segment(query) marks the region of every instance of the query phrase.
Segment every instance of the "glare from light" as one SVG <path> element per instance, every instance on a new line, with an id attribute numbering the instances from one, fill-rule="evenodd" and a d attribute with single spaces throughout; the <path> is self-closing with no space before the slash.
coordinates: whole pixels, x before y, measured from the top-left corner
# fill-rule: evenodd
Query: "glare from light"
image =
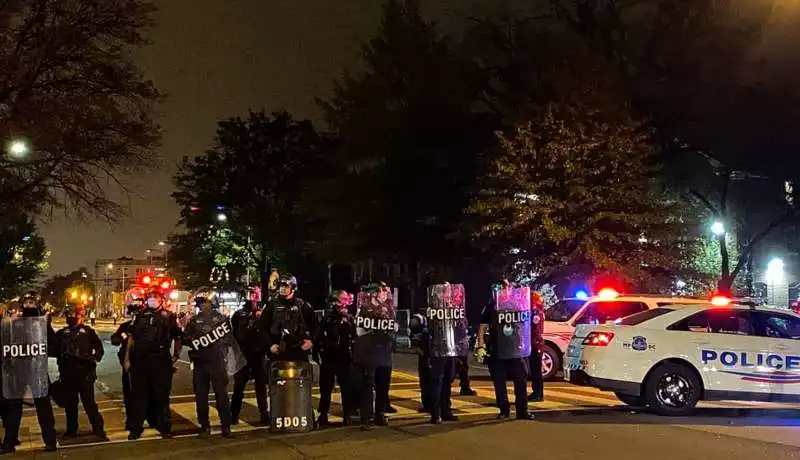
<path id="1" fill-rule="evenodd" d="M 227 218 L 226 214 L 222 213 L 219 213 L 217 216 L 217 220 L 221 222 L 223 222 L 227 220 Z"/>
<path id="2" fill-rule="evenodd" d="M 723 223 L 719 221 L 717 221 L 712 224 L 711 229 L 712 233 L 715 235 L 719 236 L 724 234 L 725 232 L 725 228 Z"/>
<path id="3" fill-rule="evenodd" d="M 158 244 L 160 246 L 164 246 L 167 244 L 163 241 L 159 241 Z"/>
<path id="4" fill-rule="evenodd" d="M 76 291 L 72 291 L 70 296 L 72 300 L 74 300 L 78 298 L 78 292 Z"/>
<path id="5" fill-rule="evenodd" d="M 574 297 L 579 300 L 585 300 L 589 297 L 587 292 L 583 290 L 580 290 L 575 293 Z"/>
<path id="6" fill-rule="evenodd" d="M 177 291 L 173 291 L 169 293 L 169 298 L 172 300 L 176 300 L 179 298 L 179 294 Z"/>
<path id="7" fill-rule="evenodd" d="M 611 288 L 603 288 L 598 292 L 597 296 L 602 299 L 606 300 L 615 298 L 619 295 L 617 291 Z"/>
<path id="8" fill-rule="evenodd" d="M 109 270 L 113 270 L 114 266 L 113 263 L 109 263 L 107 266 L 108 271 Z"/>
<path id="9" fill-rule="evenodd" d="M 9 154 L 15 157 L 19 158 L 24 156 L 28 154 L 30 149 L 27 143 L 21 140 L 17 140 L 10 143 L 8 150 Z"/>
<path id="10" fill-rule="evenodd" d="M 714 306 L 726 306 L 730 304 L 731 300 L 730 298 L 723 296 L 714 296 L 711 300 L 711 304 Z"/>
<path id="11" fill-rule="evenodd" d="M 783 280 L 784 276 L 784 263 L 782 259 L 778 258 L 773 258 L 768 264 L 767 268 L 766 277 L 767 281 L 771 283 L 777 283 Z"/>

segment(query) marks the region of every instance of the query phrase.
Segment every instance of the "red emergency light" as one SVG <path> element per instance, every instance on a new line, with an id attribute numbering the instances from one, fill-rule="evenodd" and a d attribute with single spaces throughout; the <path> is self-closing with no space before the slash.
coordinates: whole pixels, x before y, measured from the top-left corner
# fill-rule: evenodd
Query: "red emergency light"
<path id="1" fill-rule="evenodd" d="M 620 295 L 619 294 L 615 289 L 611 288 L 604 288 L 600 290 L 599 290 L 597 294 L 597 297 L 604 300 L 611 300 L 616 298 Z"/>
<path id="2" fill-rule="evenodd" d="M 726 306 L 730 304 L 732 300 L 728 297 L 719 295 L 716 295 L 711 298 L 711 304 L 714 306 Z"/>
<path id="3" fill-rule="evenodd" d="M 162 282 L 160 286 L 163 289 L 169 289 L 171 285 L 169 281 L 167 280 L 166 280 Z"/>
<path id="4" fill-rule="evenodd" d="M 146 275 L 141 278 L 141 284 L 150 286 L 149 285 L 151 284 L 152 280 L 151 276 L 147 275 Z"/>

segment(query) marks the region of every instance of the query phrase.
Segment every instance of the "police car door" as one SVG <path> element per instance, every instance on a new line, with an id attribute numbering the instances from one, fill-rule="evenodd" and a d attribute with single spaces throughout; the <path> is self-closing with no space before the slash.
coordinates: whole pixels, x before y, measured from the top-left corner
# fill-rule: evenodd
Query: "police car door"
<path id="1" fill-rule="evenodd" d="M 671 330 L 683 331 L 684 337 L 675 337 L 674 342 L 689 347 L 685 350 L 689 353 L 690 361 L 697 363 L 710 399 L 736 399 L 737 396 L 729 392 L 748 392 L 767 393 L 771 390 L 769 383 L 754 379 L 751 375 L 756 369 L 760 354 L 769 353 L 767 341 L 755 334 L 753 313 L 749 310 L 730 308 L 715 308 L 699 312 L 670 327 Z M 727 394 L 714 395 L 713 392 L 723 392 Z"/>
<path id="2" fill-rule="evenodd" d="M 772 312 L 758 311 L 758 315 L 760 319 L 758 333 L 766 338 L 769 344 L 770 354 L 766 358 L 765 364 L 769 367 L 769 378 L 773 400 L 793 400 L 800 399 L 800 319 L 792 315 L 779 312 Z"/>

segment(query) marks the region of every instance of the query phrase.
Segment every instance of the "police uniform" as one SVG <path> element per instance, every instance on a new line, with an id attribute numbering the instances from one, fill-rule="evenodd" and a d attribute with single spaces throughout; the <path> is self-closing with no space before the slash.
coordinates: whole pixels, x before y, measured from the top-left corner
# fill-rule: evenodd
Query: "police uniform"
<path id="1" fill-rule="evenodd" d="M 354 401 L 353 390 L 351 378 L 352 348 L 356 334 L 355 325 L 355 318 L 347 312 L 341 313 L 330 308 L 325 314 L 319 326 L 319 331 L 314 342 L 314 356 L 316 361 L 320 362 L 320 375 L 319 379 L 320 395 L 318 410 L 320 417 L 319 422 L 321 426 L 328 422 L 327 418 L 330 408 L 332 390 L 336 381 L 341 389 L 341 396 L 344 424 L 348 425 L 350 421 L 350 414 L 354 408 L 350 406 Z"/>
<path id="2" fill-rule="evenodd" d="M 157 418 L 155 427 L 163 437 L 169 437 L 171 433 L 171 417 L 169 407 L 169 398 L 171 389 L 173 370 L 173 361 L 169 350 L 173 340 L 180 344 L 182 332 L 178 325 L 176 316 L 168 311 L 160 308 L 147 307 L 131 321 L 131 331 L 132 347 L 130 356 L 132 384 L 132 419 L 129 426 L 130 434 L 129 439 L 138 439 L 141 435 L 148 407 L 152 404 Z"/>
<path id="3" fill-rule="evenodd" d="M 313 308 L 306 302 L 294 296 L 289 299 L 280 297 L 268 303 L 262 312 L 261 319 L 261 329 L 263 333 L 265 347 L 268 351 L 273 345 L 279 345 L 279 352 L 275 355 L 270 354 L 270 359 L 277 361 L 308 361 L 308 351 L 302 350 L 301 346 L 305 340 L 312 341 L 316 332 L 316 319 Z"/>
<path id="4" fill-rule="evenodd" d="M 8 394 L 4 394 L 4 403 L 3 423 L 5 431 L 2 448 L 3 453 L 14 452 L 18 441 L 23 408 L 23 397 L 15 398 Z M 55 428 L 55 422 L 51 399 L 49 396 L 33 397 L 36 413 L 45 449 L 51 451 L 57 449 L 57 436 Z M 1 356 L 3 371 L 3 379 L 17 378 L 19 374 L 14 368 L 13 357 L 7 356 Z M 41 339 L 46 343 L 45 356 L 52 353 L 55 338 L 55 334 L 47 317 L 46 331 Z M 44 313 L 38 308 L 22 308 L 22 318 L 44 317 Z M 25 377 L 45 382 L 49 380 L 46 369 L 46 356 L 45 358 L 44 375 L 29 375 Z M 20 323 L 12 319 L 9 323 L 4 322 L 3 327 L 16 328 Z M 5 342 L 0 343 L 0 349 L 4 349 Z M 24 335 L 25 331 L 18 331 Z M 8 386 L 10 382 L 4 386 Z"/>
<path id="5" fill-rule="evenodd" d="M 196 408 L 201 434 L 209 434 L 210 428 L 208 399 L 211 386 L 213 388 L 223 437 L 231 437 L 231 420 L 230 403 L 227 391 L 228 377 L 247 365 L 243 355 L 240 363 L 229 363 L 230 352 L 241 354 L 233 336 L 232 326 L 226 317 L 217 311 L 201 312 L 189 321 L 184 332 L 185 339 L 182 345 L 190 347 L 189 356 L 192 366 Z M 229 364 L 233 364 L 237 369 L 229 369 Z"/>
<path id="6" fill-rule="evenodd" d="M 253 304 L 249 308 L 243 308 L 234 313 L 231 319 L 234 336 L 246 358 L 248 364 L 234 376 L 233 394 L 231 401 L 231 410 L 232 424 L 237 424 L 241 410 L 246 386 L 249 380 L 253 379 L 256 398 L 262 424 L 269 423 L 267 396 L 267 383 L 265 369 L 265 351 L 259 327 L 259 320 L 262 312 Z"/>
<path id="7" fill-rule="evenodd" d="M 430 376 L 430 365 L 429 336 L 424 325 L 425 321 L 424 310 L 421 310 L 411 318 L 409 328 L 411 335 L 410 339 L 411 343 L 411 347 L 418 355 L 417 366 L 422 406 L 417 411 L 431 413 L 430 393 L 429 390 L 431 377 Z"/>
<path id="8" fill-rule="evenodd" d="M 64 437 L 75 437 L 78 433 L 78 399 L 80 399 L 92 427 L 93 433 L 104 438 L 104 422 L 96 404 L 94 389 L 94 383 L 96 379 L 96 363 L 102 359 L 104 353 L 103 344 L 94 330 L 90 327 L 82 324 L 71 326 L 66 326 L 58 331 L 55 335 L 55 350 L 57 354 L 57 363 L 65 399 L 66 429 Z"/>
<path id="9" fill-rule="evenodd" d="M 353 349 L 354 377 L 357 381 L 358 390 L 360 397 L 360 414 L 362 430 L 371 429 L 373 423 L 379 425 L 387 425 L 385 413 L 389 404 L 388 399 L 391 372 L 394 337 L 397 327 L 392 299 L 387 286 L 383 285 L 358 294 L 358 311 L 356 317 L 356 336 Z"/>
<path id="10" fill-rule="evenodd" d="M 529 360 L 529 365 L 532 393 L 527 400 L 536 402 L 543 400 L 544 392 L 544 388 L 541 369 L 542 367 L 542 355 L 544 348 L 544 341 L 543 337 L 544 325 L 544 309 L 542 304 L 538 302 L 532 302 L 532 309 L 531 313 L 532 329 L 531 337 L 532 343 L 532 348 Z"/>
<path id="11" fill-rule="evenodd" d="M 514 387 L 516 414 L 517 419 L 531 419 L 533 415 L 528 412 L 527 403 L 527 392 L 528 360 L 531 350 L 530 325 L 531 321 L 530 306 L 530 295 L 527 288 L 506 288 L 497 292 L 498 302 L 487 305 L 481 315 L 481 324 L 489 324 L 490 334 L 486 349 L 488 353 L 488 366 L 495 392 L 497 405 L 500 410 L 499 418 L 504 419 L 510 417 L 510 407 L 506 387 L 506 380 L 512 380 Z M 514 302 L 512 298 L 516 299 L 516 306 L 511 306 Z"/>

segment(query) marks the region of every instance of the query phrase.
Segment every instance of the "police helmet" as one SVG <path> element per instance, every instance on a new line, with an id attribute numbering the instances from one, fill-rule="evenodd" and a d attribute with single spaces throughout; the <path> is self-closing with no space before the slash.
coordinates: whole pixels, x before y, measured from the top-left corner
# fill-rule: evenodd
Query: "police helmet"
<path id="1" fill-rule="evenodd" d="M 218 298 L 215 295 L 213 298 L 208 296 L 200 295 L 201 296 L 196 296 L 194 299 L 195 307 L 199 309 L 200 307 L 201 309 L 202 304 L 206 302 L 210 302 L 212 304 L 212 308 L 216 308 L 215 309 L 219 307 L 219 304 L 214 300 Z"/>
<path id="2" fill-rule="evenodd" d="M 23 303 L 27 300 L 32 300 L 36 302 L 38 305 L 40 298 L 36 291 L 28 291 L 20 297 L 20 302 Z"/>
<path id="3" fill-rule="evenodd" d="M 329 304 L 333 305 L 333 304 L 345 306 L 350 306 L 353 302 L 353 296 L 345 290 L 338 290 L 334 291 L 329 295 L 327 300 Z"/>
<path id="4" fill-rule="evenodd" d="M 290 287 L 294 290 L 296 290 L 298 285 L 296 277 L 292 276 L 290 277 L 281 279 L 278 284 L 279 287 L 286 286 Z"/>
<path id="5" fill-rule="evenodd" d="M 377 292 L 386 290 L 390 290 L 388 284 L 382 281 L 379 282 L 373 282 L 369 284 L 362 289 L 365 292 Z"/>

